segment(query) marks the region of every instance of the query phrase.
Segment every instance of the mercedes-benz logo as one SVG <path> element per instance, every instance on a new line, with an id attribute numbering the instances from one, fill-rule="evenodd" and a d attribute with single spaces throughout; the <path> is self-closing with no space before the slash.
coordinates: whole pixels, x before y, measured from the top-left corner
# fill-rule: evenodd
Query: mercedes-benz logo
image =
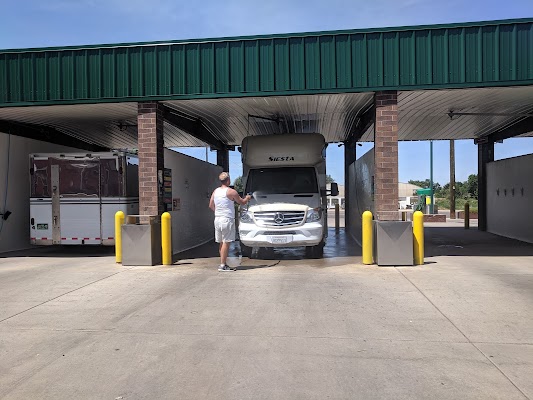
<path id="1" fill-rule="evenodd" d="M 276 224 L 280 224 L 284 222 L 284 216 L 283 214 L 278 212 L 274 216 L 274 221 Z"/>

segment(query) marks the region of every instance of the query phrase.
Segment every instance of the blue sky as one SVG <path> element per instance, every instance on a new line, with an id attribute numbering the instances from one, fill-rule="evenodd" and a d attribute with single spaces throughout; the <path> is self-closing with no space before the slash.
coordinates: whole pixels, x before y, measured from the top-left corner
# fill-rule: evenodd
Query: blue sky
<path id="1" fill-rule="evenodd" d="M 372 0 L 368 1 L 354 0 L 215 0 L 193 1 L 169 0 L 31 0 L 12 2 L 2 1 L 2 23 L 0 27 L 0 48 L 17 48 L 163 40 L 344 29 L 445 23 L 528 17 L 533 17 L 533 0 L 528 0 Z M 429 178 L 429 142 L 406 143 L 399 146 L 400 180 Z M 477 152 L 472 140 L 456 142 L 456 178 L 464 181 L 469 174 L 477 172 Z M 449 178 L 449 142 L 436 142 L 434 146 L 434 177 L 437 182 L 446 183 Z M 496 145 L 495 156 L 499 159 L 533 152 L 533 139 L 511 139 Z M 328 172 L 339 182 L 343 181 L 343 149 L 331 144 L 328 150 Z M 239 153 L 232 153 L 230 172 L 236 177 L 241 170 Z M 187 154 L 205 159 L 205 149 L 188 149 Z M 370 146 L 357 147 L 360 156 Z M 210 162 L 215 161 L 216 153 L 210 153 Z"/>

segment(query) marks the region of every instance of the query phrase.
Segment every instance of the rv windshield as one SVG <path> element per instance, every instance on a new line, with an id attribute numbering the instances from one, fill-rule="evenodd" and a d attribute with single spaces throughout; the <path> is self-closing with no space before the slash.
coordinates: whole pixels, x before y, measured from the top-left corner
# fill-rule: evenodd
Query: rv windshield
<path id="1" fill-rule="evenodd" d="M 284 167 L 282 168 L 266 168 L 250 170 L 247 181 L 246 190 L 247 193 L 257 192 L 263 194 L 291 194 L 318 193 L 315 169 L 311 167 Z"/>

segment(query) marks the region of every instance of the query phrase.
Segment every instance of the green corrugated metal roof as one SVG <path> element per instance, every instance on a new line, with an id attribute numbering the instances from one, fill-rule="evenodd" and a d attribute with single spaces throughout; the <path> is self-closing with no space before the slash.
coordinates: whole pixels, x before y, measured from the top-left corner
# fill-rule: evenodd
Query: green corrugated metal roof
<path id="1" fill-rule="evenodd" d="M 53 48 L 6 50 L 0 51 L 0 106 L 8 106 L 136 101 L 324 93 L 370 92 L 378 90 L 398 90 L 533 85 L 533 19 L 521 19 L 460 24 L 308 33 L 180 41 Z"/>

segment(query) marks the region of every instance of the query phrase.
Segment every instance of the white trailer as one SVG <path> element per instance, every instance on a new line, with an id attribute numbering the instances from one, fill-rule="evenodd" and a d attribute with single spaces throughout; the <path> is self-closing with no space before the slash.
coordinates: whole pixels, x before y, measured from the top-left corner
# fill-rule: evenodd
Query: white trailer
<path id="1" fill-rule="evenodd" d="M 30 154 L 30 161 L 30 235 L 31 245 L 114 245 L 114 216 L 117 211 L 122 211 L 126 214 L 138 214 L 139 205 L 138 184 L 138 164 L 136 155 L 122 152 L 91 153 L 78 153 Z"/>
<path id="2" fill-rule="evenodd" d="M 239 218 L 239 236 L 243 253 L 250 254 L 253 247 L 306 247 L 309 256 L 321 257 L 327 234 L 327 215 L 326 165 L 325 158 L 326 143 L 323 135 L 316 134 L 289 134 L 247 137 L 243 140 L 241 148 L 245 191 L 254 195 L 248 206 L 241 207 Z M 330 193 L 334 196 L 338 195 L 338 185 L 333 183 Z"/>

